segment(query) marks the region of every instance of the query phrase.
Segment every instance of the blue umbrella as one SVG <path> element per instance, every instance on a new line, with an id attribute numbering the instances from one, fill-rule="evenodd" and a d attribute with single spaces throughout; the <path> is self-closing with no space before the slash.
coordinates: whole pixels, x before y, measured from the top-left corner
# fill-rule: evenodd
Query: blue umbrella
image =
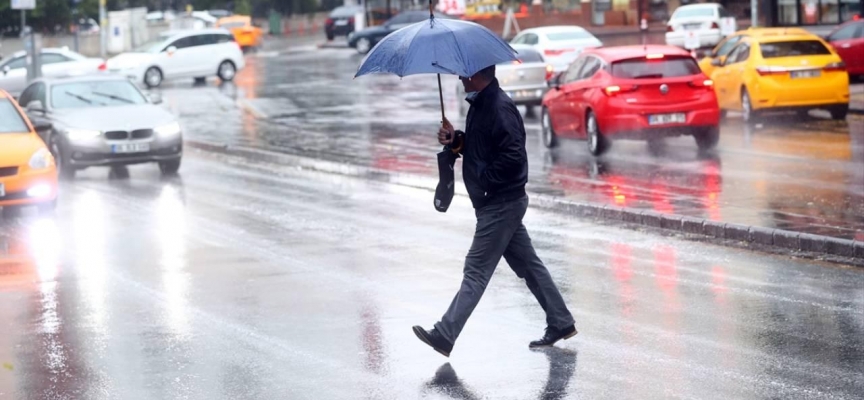
<path id="1" fill-rule="evenodd" d="M 442 119 L 444 118 L 443 93 L 441 87 L 440 73 L 469 77 L 489 66 L 518 59 L 514 51 L 505 41 L 486 28 L 476 23 L 458 20 L 434 18 L 430 0 L 430 19 L 410 25 L 390 34 L 375 46 L 361 64 L 355 77 L 376 73 L 390 73 L 403 77 L 409 75 L 431 73 L 438 74 L 439 98 L 441 103 Z"/>

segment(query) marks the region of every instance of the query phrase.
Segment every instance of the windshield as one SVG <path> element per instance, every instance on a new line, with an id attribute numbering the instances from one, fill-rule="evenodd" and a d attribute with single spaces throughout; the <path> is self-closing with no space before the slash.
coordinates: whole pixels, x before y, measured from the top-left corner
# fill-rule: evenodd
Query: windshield
<path id="1" fill-rule="evenodd" d="M 156 53 L 160 52 L 164 48 L 165 42 L 164 38 L 159 38 L 161 39 L 152 40 L 132 50 L 132 52 L 139 53 Z"/>
<path id="2" fill-rule="evenodd" d="M 700 70 L 697 64 L 693 59 L 687 58 L 681 58 L 645 59 L 640 58 L 621 61 L 613 63 L 611 67 L 611 74 L 616 77 L 628 79 L 641 79 L 666 78 L 688 76 L 698 74 Z"/>
<path id="3" fill-rule="evenodd" d="M 244 22 L 231 22 L 227 23 L 224 23 L 220 25 L 221 28 L 228 29 L 241 28 L 246 26 L 248 25 Z"/>
<path id="4" fill-rule="evenodd" d="M 679 9 L 673 14 L 672 19 L 688 18 L 695 17 L 712 17 L 715 15 L 714 8 L 708 7 L 695 7 L 693 8 L 685 8 Z"/>
<path id="5" fill-rule="evenodd" d="M 53 108 L 63 109 L 114 106 L 134 104 L 145 104 L 146 100 L 137 88 L 130 82 L 126 81 L 110 81 L 79 82 L 54 85 L 51 89 L 51 104 Z"/>
<path id="6" fill-rule="evenodd" d="M 565 41 L 569 40 L 592 39 L 593 37 L 591 34 L 585 31 L 569 31 L 565 32 L 559 32 L 549 33 L 545 36 L 551 41 Z"/>
<path id="7" fill-rule="evenodd" d="M 30 132 L 22 117 L 9 99 L 4 98 L 0 100 L 0 133 L 21 133 Z"/>
<path id="8" fill-rule="evenodd" d="M 772 42 L 773 43 L 761 43 L 760 47 L 763 58 L 773 58 L 818 55 L 828 55 L 832 53 L 819 41 L 815 40 L 804 40 L 802 41 Z"/>

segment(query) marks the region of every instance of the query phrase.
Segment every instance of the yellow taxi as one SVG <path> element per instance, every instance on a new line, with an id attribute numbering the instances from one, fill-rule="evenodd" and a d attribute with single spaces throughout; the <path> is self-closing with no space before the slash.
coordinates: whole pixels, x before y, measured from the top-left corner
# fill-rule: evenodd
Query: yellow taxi
<path id="1" fill-rule="evenodd" d="M 253 25 L 250 16 L 238 15 L 221 18 L 217 21 L 216 26 L 227 30 L 231 31 L 237 42 L 243 49 L 256 48 L 261 45 L 262 36 L 262 32 L 260 28 Z"/>
<path id="2" fill-rule="evenodd" d="M 793 34 L 808 34 L 809 32 L 801 28 L 769 28 L 751 27 L 744 30 L 740 30 L 722 40 L 704 57 L 699 62 L 699 67 L 709 78 L 715 67 L 711 63 L 716 60 L 724 61 L 729 52 L 743 39 L 747 37 L 754 37 L 771 36 Z"/>
<path id="3" fill-rule="evenodd" d="M 57 172 L 54 159 L 29 120 L 12 97 L 4 91 L 0 89 L 0 206 L 5 213 L 25 205 L 36 205 L 45 212 L 54 208 L 58 192 Z M 48 129 L 49 125 L 39 125 L 38 129 Z"/>
<path id="4" fill-rule="evenodd" d="M 776 111 L 793 110 L 805 113 L 811 109 L 824 109 L 829 111 L 833 119 L 845 119 L 849 108 L 849 80 L 845 64 L 829 44 L 817 36 L 808 33 L 751 37 L 744 37 L 727 55 L 725 61 L 715 60 L 711 76 L 721 110 L 737 110 L 742 112 L 744 120 L 748 122 L 754 121 L 763 111 Z"/>

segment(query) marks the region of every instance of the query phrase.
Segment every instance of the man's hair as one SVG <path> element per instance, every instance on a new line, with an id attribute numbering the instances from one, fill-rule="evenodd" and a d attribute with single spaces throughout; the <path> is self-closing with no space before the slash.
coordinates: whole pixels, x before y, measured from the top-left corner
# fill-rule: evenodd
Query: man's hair
<path id="1" fill-rule="evenodd" d="M 495 77 L 495 65 L 491 65 L 491 66 L 485 68 L 477 72 L 477 75 L 487 80 L 491 81 L 496 78 Z"/>

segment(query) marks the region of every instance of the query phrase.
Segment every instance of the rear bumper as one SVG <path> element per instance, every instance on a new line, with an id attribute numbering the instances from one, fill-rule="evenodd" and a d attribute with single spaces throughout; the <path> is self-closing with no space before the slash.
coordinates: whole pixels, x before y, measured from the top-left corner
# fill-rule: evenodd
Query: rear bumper
<path id="1" fill-rule="evenodd" d="M 535 87 L 503 88 L 501 89 L 518 105 L 540 105 L 544 96 L 549 88 L 545 85 Z"/>
<path id="2" fill-rule="evenodd" d="M 690 135 L 719 125 L 720 113 L 715 103 L 713 107 L 708 103 L 703 107 L 684 107 L 678 108 L 650 106 L 632 107 L 608 107 L 604 110 L 598 110 L 597 119 L 600 130 L 603 134 L 611 138 L 636 139 L 645 139 L 674 136 Z M 649 125 L 649 115 L 673 113 L 685 113 L 685 123 L 673 123 L 657 125 Z"/>
<path id="3" fill-rule="evenodd" d="M 5 195 L 0 196 L 0 207 L 9 206 L 38 204 L 52 201 L 56 199 L 58 194 L 58 186 L 56 169 L 52 167 L 48 169 L 34 171 L 32 170 L 24 171 L 16 175 L 0 178 L 0 183 L 3 183 Z M 32 189 L 42 186 L 50 188 L 48 193 L 38 196 L 32 196 L 27 192 Z"/>
<path id="4" fill-rule="evenodd" d="M 342 25 L 333 25 L 327 26 L 325 28 L 325 33 L 334 35 L 335 36 L 343 35 L 347 35 L 354 31 L 354 24 Z"/>
<path id="5" fill-rule="evenodd" d="M 703 30 L 697 31 L 696 35 L 699 39 L 700 47 L 714 47 L 724 38 L 719 29 L 709 29 L 707 30 Z M 674 32 L 667 32 L 665 35 L 666 44 L 679 47 L 685 47 L 686 39 L 686 35 L 685 31 L 676 31 Z"/>
<path id="6" fill-rule="evenodd" d="M 848 76 L 844 73 L 836 76 L 831 80 L 822 79 L 807 87 L 797 87 L 787 82 L 778 82 L 768 78 L 758 79 L 753 86 L 748 87 L 752 98 L 753 108 L 757 110 L 763 109 L 788 108 L 819 108 L 825 106 L 841 104 L 848 104 L 850 99 Z"/>

